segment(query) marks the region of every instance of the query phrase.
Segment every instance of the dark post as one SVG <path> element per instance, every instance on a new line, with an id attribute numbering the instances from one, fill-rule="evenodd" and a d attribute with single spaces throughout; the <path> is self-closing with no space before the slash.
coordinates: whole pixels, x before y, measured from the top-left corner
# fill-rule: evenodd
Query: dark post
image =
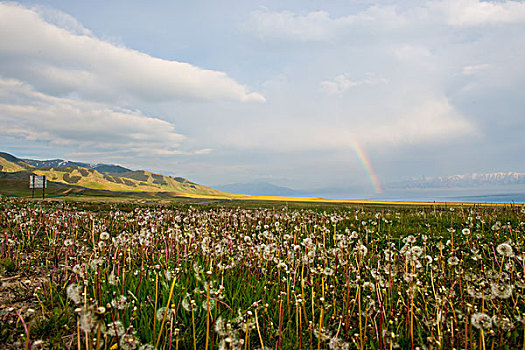
<path id="1" fill-rule="evenodd" d="M 34 198 L 34 189 L 35 181 L 35 177 L 34 175 L 30 175 L 31 179 L 31 184 L 32 194 L 32 198 Z"/>
<path id="2" fill-rule="evenodd" d="M 46 177 L 44 174 L 43 179 L 42 194 L 42 198 L 44 201 L 45 197 L 45 193 L 46 181 Z"/>

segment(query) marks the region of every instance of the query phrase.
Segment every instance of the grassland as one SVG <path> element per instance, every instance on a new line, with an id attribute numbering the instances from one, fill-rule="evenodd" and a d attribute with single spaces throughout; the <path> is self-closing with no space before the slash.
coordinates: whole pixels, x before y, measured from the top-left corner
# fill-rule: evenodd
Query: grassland
<path id="1" fill-rule="evenodd" d="M 210 201 L 196 206 L 191 198 L 149 204 L 121 201 L 73 201 L 63 200 L 39 201 L 1 197 L 0 216 L 0 342 L 4 347 L 117 349 L 267 349 L 417 349 L 515 349 L 524 347 L 525 303 L 523 299 L 525 265 L 524 244 L 525 210 L 518 206 L 467 206 L 395 205 L 269 201 Z"/>

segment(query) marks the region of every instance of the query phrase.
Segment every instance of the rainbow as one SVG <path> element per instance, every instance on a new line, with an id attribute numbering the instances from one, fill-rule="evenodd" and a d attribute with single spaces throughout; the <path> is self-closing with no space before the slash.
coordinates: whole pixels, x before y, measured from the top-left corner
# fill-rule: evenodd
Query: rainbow
<path id="1" fill-rule="evenodd" d="M 361 163 L 367 174 L 373 186 L 376 193 L 383 193 L 383 191 L 379 180 L 376 174 L 373 169 L 371 164 L 368 158 L 362 149 L 356 141 L 351 142 L 352 147 Z"/>

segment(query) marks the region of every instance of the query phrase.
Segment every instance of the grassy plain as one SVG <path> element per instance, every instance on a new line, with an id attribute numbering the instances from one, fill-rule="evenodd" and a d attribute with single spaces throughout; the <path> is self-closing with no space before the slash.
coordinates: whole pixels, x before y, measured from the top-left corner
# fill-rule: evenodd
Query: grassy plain
<path id="1" fill-rule="evenodd" d="M 63 193 L 66 189 L 56 188 L 57 197 L 46 201 L 0 197 L 0 342 L 4 347 L 117 349 L 252 349 L 269 348 L 292 349 L 453 349 L 515 349 L 524 347 L 525 323 L 523 291 L 525 284 L 524 238 L 525 210 L 519 206 L 413 203 L 362 203 L 280 198 L 263 201 L 256 197 L 238 199 L 212 198 L 164 198 L 160 195 L 124 196 L 99 192 Z"/>

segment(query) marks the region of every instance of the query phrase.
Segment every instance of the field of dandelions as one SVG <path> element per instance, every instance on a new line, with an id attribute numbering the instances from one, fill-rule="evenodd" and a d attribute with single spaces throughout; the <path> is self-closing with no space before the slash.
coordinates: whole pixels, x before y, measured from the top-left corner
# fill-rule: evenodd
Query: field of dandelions
<path id="1" fill-rule="evenodd" d="M 49 349 L 463 349 L 524 349 L 525 323 L 525 248 L 524 244 L 525 210 L 519 206 L 495 207 L 466 207 L 388 208 L 351 206 L 327 209 L 248 209 L 219 207 L 102 205 L 89 207 L 80 203 L 44 203 L 10 199 L 3 197 L 0 208 L 0 343 L 2 348 Z"/>

